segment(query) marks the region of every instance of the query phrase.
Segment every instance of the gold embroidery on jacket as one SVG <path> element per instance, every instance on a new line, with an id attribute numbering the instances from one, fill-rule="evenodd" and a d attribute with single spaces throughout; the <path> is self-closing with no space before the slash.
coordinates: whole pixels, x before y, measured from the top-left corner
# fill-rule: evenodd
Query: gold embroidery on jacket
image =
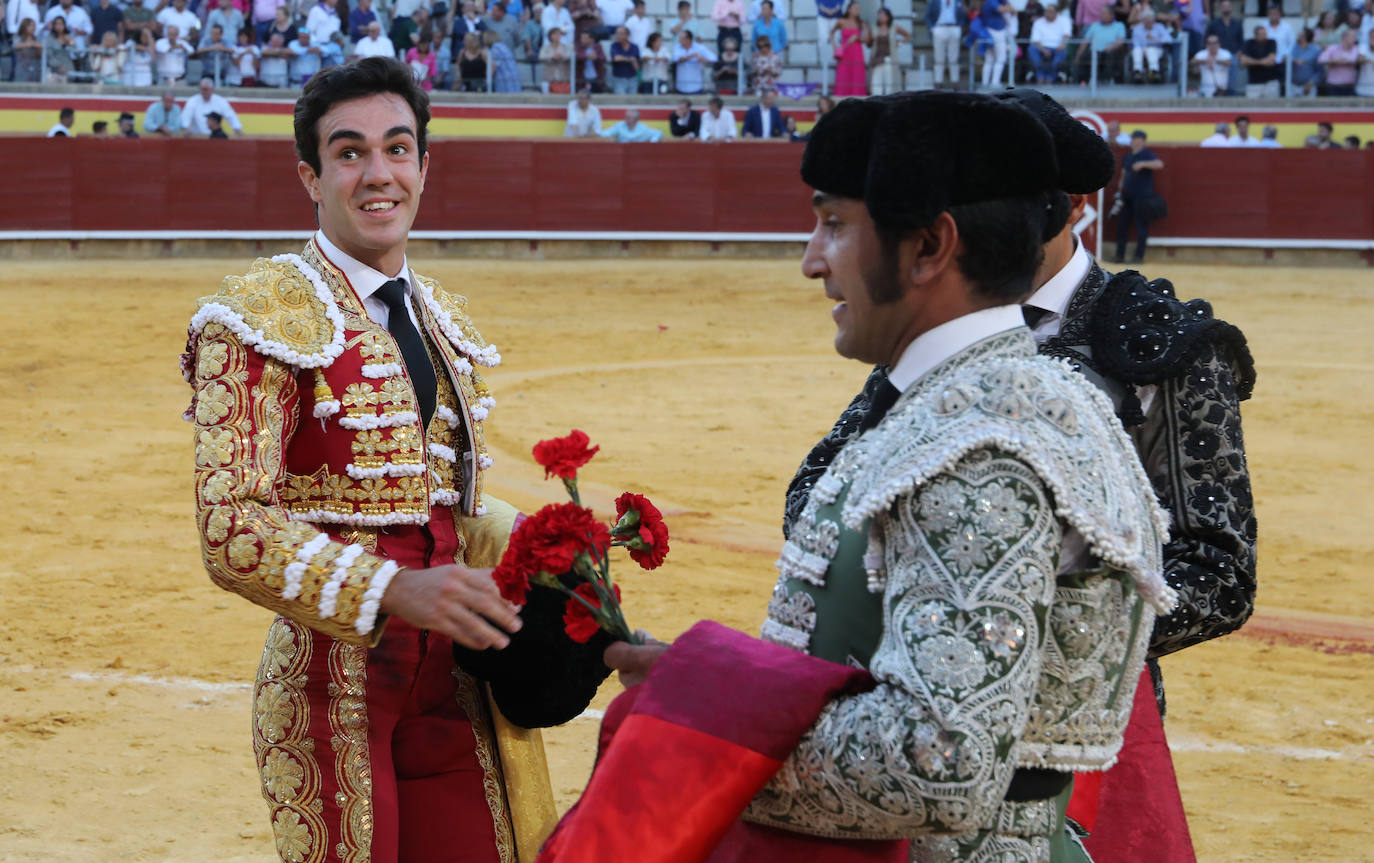
<path id="1" fill-rule="evenodd" d="M 482 769 L 485 798 L 492 815 L 496 846 L 501 863 L 515 863 L 515 848 L 504 779 L 500 765 L 491 716 L 484 696 L 476 680 L 455 666 L 452 672 L 457 684 L 455 699 L 470 720 L 476 744 L 475 751 L 479 764 Z"/>
<path id="2" fill-rule="evenodd" d="M 335 774 L 339 789 L 335 795 L 335 803 L 340 808 L 339 839 L 335 849 L 341 863 L 367 863 L 370 859 L 373 826 L 372 777 L 368 744 L 368 719 L 366 697 L 366 670 L 367 650 L 335 641 L 330 648 L 329 716 L 332 748 L 335 754 Z"/>

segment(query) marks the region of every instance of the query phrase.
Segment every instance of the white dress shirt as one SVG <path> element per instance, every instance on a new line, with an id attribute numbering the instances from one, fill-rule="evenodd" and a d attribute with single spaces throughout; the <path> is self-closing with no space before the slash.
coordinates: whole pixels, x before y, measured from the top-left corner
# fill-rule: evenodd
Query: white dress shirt
<path id="1" fill-rule="evenodd" d="M 656 31 L 655 19 L 649 16 L 640 16 L 631 14 L 625 18 L 624 25 L 629 32 L 629 41 L 639 47 L 642 54 L 647 51 L 647 41 L 649 36 Z"/>
<path id="2" fill-rule="evenodd" d="M 600 134 L 602 130 L 602 120 L 599 110 L 596 105 L 592 104 L 584 111 L 579 106 L 575 98 L 568 103 L 564 137 L 585 137 L 595 134 Z"/>
<path id="3" fill-rule="evenodd" d="M 407 259 L 403 258 L 401 268 L 396 276 L 388 276 L 360 262 L 343 252 L 327 238 L 321 229 L 313 236 L 318 248 L 329 261 L 339 268 L 363 303 L 368 316 L 373 322 L 384 328 L 389 328 L 389 307 L 375 295 L 382 285 L 396 277 L 406 282 L 406 294 L 410 302 L 406 305 L 418 332 L 420 328 L 413 304 L 420 302 L 415 292 L 413 275 L 409 269 Z"/>
<path id="4" fill-rule="evenodd" d="M 703 110 L 701 114 L 701 128 L 700 141 L 735 139 L 736 135 L 736 128 L 734 114 L 728 109 L 722 108 L 718 117 L 712 115 L 709 109 Z"/>
<path id="5" fill-rule="evenodd" d="M 1228 147 L 1232 146 L 1229 137 L 1219 132 L 1212 135 L 1200 142 L 1200 146 L 1209 148 L 1222 147 Z"/>
<path id="6" fill-rule="evenodd" d="M 212 93 L 208 100 L 203 99 L 199 92 L 187 98 L 182 110 L 182 125 L 197 136 L 208 136 L 210 132 L 207 119 L 209 113 L 220 113 L 224 125 L 238 132 L 242 131 L 242 124 L 227 99 L 217 93 Z"/>
<path id="7" fill-rule="evenodd" d="M 310 11 L 307 17 L 305 29 L 309 30 L 312 43 L 322 46 L 329 42 L 333 33 L 340 31 L 342 25 L 339 15 L 318 3 Z"/>
<path id="8" fill-rule="evenodd" d="M 1232 147 L 1258 147 L 1260 144 L 1259 139 L 1252 136 L 1242 138 L 1237 134 L 1232 134 L 1227 140 L 1227 144 Z"/>
<path id="9" fill-rule="evenodd" d="M 366 36 L 357 42 L 354 49 L 354 56 L 367 57 L 378 56 L 396 58 L 396 52 L 393 44 L 387 36 L 379 35 L 376 39 Z"/>

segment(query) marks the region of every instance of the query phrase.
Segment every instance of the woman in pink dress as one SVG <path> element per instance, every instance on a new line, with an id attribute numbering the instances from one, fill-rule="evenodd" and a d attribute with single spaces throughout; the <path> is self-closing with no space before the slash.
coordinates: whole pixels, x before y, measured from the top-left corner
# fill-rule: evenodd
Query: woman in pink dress
<path id="1" fill-rule="evenodd" d="M 862 20 L 860 5 L 856 0 L 852 0 L 846 8 L 845 15 L 832 26 L 830 37 L 837 61 L 834 94 L 838 97 L 867 95 L 866 70 L 864 46 L 870 43 L 872 38 L 867 24 Z"/>

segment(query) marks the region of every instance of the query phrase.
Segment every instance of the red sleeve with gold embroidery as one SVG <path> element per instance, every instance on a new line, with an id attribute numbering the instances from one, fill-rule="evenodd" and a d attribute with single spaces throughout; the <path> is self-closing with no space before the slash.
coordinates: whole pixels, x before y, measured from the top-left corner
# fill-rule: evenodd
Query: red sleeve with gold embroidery
<path id="1" fill-rule="evenodd" d="M 236 336 L 218 323 L 209 323 L 197 339 L 191 369 L 194 403 L 197 516 L 205 565 L 214 583 L 270 610 L 348 643 L 376 644 L 386 620 L 379 612 L 380 597 L 399 568 L 395 563 L 366 552 L 360 545 L 341 543 L 307 523 L 291 520 L 278 497 L 284 476 L 284 450 L 297 425 L 300 397 L 292 367 L 246 348 Z"/>

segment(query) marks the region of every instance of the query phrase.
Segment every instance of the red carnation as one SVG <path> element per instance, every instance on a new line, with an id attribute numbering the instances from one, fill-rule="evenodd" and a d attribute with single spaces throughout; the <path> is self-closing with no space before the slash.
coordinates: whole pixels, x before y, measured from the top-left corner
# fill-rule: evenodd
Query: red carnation
<path id="1" fill-rule="evenodd" d="M 522 523 L 511 540 L 512 545 L 520 543 L 531 564 L 530 575 L 542 571 L 557 577 L 572 570 L 574 561 L 580 553 L 587 552 L 594 558 L 604 557 L 611 541 L 608 529 L 594 515 L 591 510 L 569 503 L 548 505 Z"/>
<path id="2" fill-rule="evenodd" d="M 565 480 L 575 480 L 578 469 L 590 461 L 599 450 L 599 446 L 591 447 L 588 435 L 580 430 L 573 430 L 568 436 L 541 441 L 533 447 L 533 456 L 536 462 L 545 468 L 545 478 L 556 475 Z"/>
<path id="3" fill-rule="evenodd" d="M 513 604 L 521 605 L 525 603 L 529 585 L 530 566 L 527 559 L 513 537 L 498 566 L 492 571 L 492 578 L 496 583 L 502 597 Z"/>
<path id="4" fill-rule="evenodd" d="M 626 546 L 631 557 L 645 570 L 655 569 L 662 564 L 669 550 L 668 531 L 661 514 L 655 505 L 642 495 L 626 492 L 616 499 L 617 529 L 623 527 L 631 532 L 627 534 L 633 537 Z M 637 512 L 637 518 L 626 519 L 626 515 L 632 511 Z"/>
<path id="5" fill-rule="evenodd" d="M 586 643 L 602 628 L 600 623 L 590 610 L 575 598 L 569 597 L 566 603 L 564 617 L 565 631 L 572 640 L 579 643 Z M 593 586 L 589 583 L 584 582 L 575 589 L 575 594 L 597 609 L 601 609 L 601 601 Z M 614 585 L 613 591 L 618 603 L 620 596 L 619 585 Z"/>

